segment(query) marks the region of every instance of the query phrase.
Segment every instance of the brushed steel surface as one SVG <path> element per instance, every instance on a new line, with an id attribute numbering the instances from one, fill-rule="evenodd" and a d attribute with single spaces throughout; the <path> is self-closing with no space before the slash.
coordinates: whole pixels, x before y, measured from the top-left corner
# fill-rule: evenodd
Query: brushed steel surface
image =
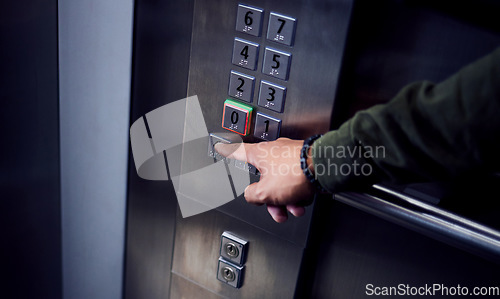
<path id="1" fill-rule="evenodd" d="M 258 228 L 237 220 L 232 217 L 213 209 L 212 211 L 189 218 L 177 218 L 174 253 L 173 258 L 172 272 L 185 278 L 215 293 L 231 298 L 292 298 L 294 294 L 300 267 L 303 252 L 302 248 L 290 242 L 276 237 Z M 217 270 L 220 251 L 220 237 L 223 231 L 230 229 L 232 233 L 249 241 L 243 283 L 240 289 L 236 289 L 217 280 Z"/>
<path id="2" fill-rule="evenodd" d="M 282 120 L 281 136 L 293 138 L 305 138 L 313 134 L 326 132 L 329 128 L 343 52 L 353 1 L 343 0 L 315 1 L 277 1 L 259 0 L 251 1 L 246 4 L 264 9 L 263 34 L 257 37 L 235 30 L 238 2 L 217 0 L 196 0 L 195 4 L 188 87 L 188 95 L 198 95 L 205 120 L 209 132 L 217 132 L 221 130 L 222 113 L 224 100 L 228 97 L 228 83 L 231 69 L 256 78 L 256 86 L 260 86 L 260 81 L 264 80 L 287 87 L 286 102 L 281 113 L 257 106 L 255 99 L 252 104 L 254 108 L 252 126 L 254 125 L 256 112 L 261 112 Z M 309 208 L 305 216 L 297 219 L 290 219 L 287 223 L 278 225 L 271 219 L 264 207 L 255 207 L 248 205 L 241 197 L 219 208 L 223 212 L 305 247 L 311 214 Z M 266 39 L 266 34 L 270 11 L 296 18 L 295 42 L 292 48 Z M 262 74 L 262 63 L 266 46 L 292 54 L 289 79 L 285 81 Z M 260 45 L 257 70 L 252 71 L 232 64 L 234 38 L 240 38 Z M 243 137 L 246 142 L 257 142 L 261 140 L 253 136 L 253 127 L 250 136 Z"/>
<path id="3" fill-rule="evenodd" d="M 141 298 L 166 298 L 169 293 L 171 260 L 173 250 L 173 245 L 175 229 L 175 221 L 177 205 L 174 198 L 169 199 L 164 196 L 174 193 L 173 187 L 163 182 L 151 182 L 135 177 L 135 169 L 131 169 L 128 209 L 128 219 L 126 253 L 126 263 L 124 293 L 124 298 L 130 299 Z"/>
<path id="4" fill-rule="evenodd" d="M 459 285 L 469 287 L 471 292 L 474 286 L 485 285 L 492 286 L 497 285 L 500 278 L 500 270 L 498 265 L 402 227 L 338 202 L 325 202 L 319 206 L 324 212 L 318 226 L 328 227 L 328 232 L 324 231 L 317 236 L 315 252 L 317 253 L 316 266 L 308 276 L 314 283 L 307 298 L 368 298 L 365 293 L 367 284 L 378 286 L 396 286 L 400 283 L 412 286 L 423 286 L 436 283 L 451 287 Z"/>
<path id="5" fill-rule="evenodd" d="M 202 287 L 195 283 L 175 274 L 172 274 L 171 290 L 169 299 L 191 299 L 195 298 L 212 299 L 217 299 L 228 298 L 219 295 L 208 290 Z"/>
<path id="6" fill-rule="evenodd" d="M 185 98 L 186 94 L 193 5 L 193 1 L 153 1 L 137 0 L 135 9 L 133 57 L 132 102 L 130 115 L 131 123 L 151 111 L 170 102 Z M 129 154 L 129 169 L 127 213 L 127 221 L 124 284 L 124 298 L 130 299 L 141 298 L 155 299 L 160 298 L 168 298 L 170 290 L 171 267 L 177 206 L 176 196 L 171 182 L 146 181 L 138 177 L 131 154 Z"/>
<path id="7" fill-rule="evenodd" d="M 398 193 L 393 194 L 391 190 L 383 189 L 384 193 L 375 196 L 368 193 L 343 192 L 335 195 L 335 199 L 349 205 L 382 218 L 459 248 L 472 252 L 496 262 L 500 264 L 500 232 L 439 208 L 420 202 L 420 201 Z"/>
<path id="8" fill-rule="evenodd" d="M 286 52 L 290 52 L 294 55 L 291 67 L 290 79 L 287 83 L 288 88 L 287 103 L 284 110 L 284 131 L 282 136 L 293 138 L 304 138 L 315 133 L 328 131 L 337 82 L 352 3 L 348 1 L 322 1 L 314 2 L 297 0 L 284 2 L 256 0 L 250 4 L 265 9 L 264 24 L 267 24 L 270 10 L 297 18 L 296 42 L 292 48 L 268 41 L 264 36 L 256 37 L 236 31 L 234 27 L 238 1 L 217 1 L 197 0 L 195 5 L 188 91 L 189 95 L 198 95 L 209 131 L 219 131 L 220 127 L 222 105 L 227 95 L 227 84 L 231 69 L 254 76 L 259 80 L 276 80 L 261 73 L 263 50 L 259 54 L 259 66 L 255 72 L 234 66 L 231 62 L 233 43 L 235 37 L 241 38 L 257 43 L 262 47 L 269 46 Z M 246 141 L 257 141 L 250 137 Z"/>

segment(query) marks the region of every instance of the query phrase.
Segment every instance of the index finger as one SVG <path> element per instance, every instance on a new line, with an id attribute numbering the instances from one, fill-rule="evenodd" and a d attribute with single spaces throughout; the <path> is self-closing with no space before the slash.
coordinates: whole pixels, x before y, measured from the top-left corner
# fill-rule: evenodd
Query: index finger
<path id="1" fill-rule="evenodd" d="M 228 144 L 219 142 L 214 145 L 214 148 L 218 153 L 227 158 L 233 159 L 246 162 L 253 164 L 254 161 L 253 156 L 251 153 L 254 145 L 247 143 L 236 143 Z"/>

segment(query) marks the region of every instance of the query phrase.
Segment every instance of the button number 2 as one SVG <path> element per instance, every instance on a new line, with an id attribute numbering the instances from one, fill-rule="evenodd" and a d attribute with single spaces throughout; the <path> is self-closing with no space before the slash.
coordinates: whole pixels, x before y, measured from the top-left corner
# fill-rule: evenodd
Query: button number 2
<path id="1" fill-rule="evenodd" d="M 244 92 L 245 91 L 241 88 L 244 86 L 245 82 L 242 78 L 237 78 L 239 82 L 240 81 L 241 82 L 239 86 L 238 86 L 236 90 L 240 92 Z"/>

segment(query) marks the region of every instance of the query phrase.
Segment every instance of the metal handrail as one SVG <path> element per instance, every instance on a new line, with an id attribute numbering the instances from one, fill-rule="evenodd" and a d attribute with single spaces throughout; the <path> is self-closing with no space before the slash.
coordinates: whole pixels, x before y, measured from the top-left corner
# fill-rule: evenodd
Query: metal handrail
<path id="1" fill-rule="evenodd" d="M 369 192 L 364 193 L 348 192 L 337 193 L 333 196 L 336 200 L 395 223 L 456 247 L 457 247 L 500 264 L 500 232 L 494 229 L 448 211 L 433 205 L 428 204 L 412 197 L 401 193 L 380 185 L 374 185 L 372 189 L 381 191 L 382 195 L 374 195 Z"/>

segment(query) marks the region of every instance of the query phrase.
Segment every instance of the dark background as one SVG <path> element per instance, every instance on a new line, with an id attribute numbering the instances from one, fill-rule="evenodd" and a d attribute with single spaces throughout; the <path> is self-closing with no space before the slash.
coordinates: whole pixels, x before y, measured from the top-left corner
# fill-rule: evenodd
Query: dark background
<path id="1" fill-rule="evenodd" d="M 60 298 L 62 293 L 61 260 L 61 232 L 59 172 L 58 79 L 57 0 L 0 1 L 0 104 L 0 126 L 1 130 L 0 157 L 0 298 Z"/>

